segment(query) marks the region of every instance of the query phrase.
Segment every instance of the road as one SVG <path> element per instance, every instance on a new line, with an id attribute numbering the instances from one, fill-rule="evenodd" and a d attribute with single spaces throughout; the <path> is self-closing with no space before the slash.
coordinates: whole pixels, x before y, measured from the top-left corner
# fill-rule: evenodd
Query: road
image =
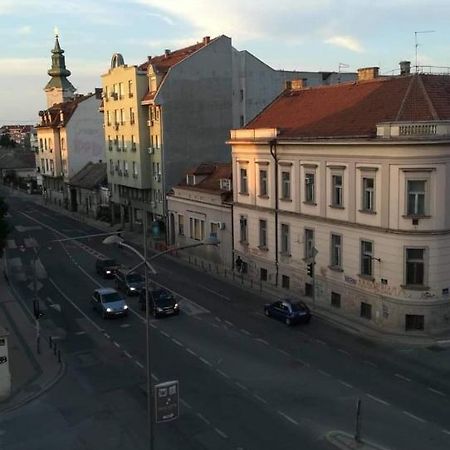
<path id="1" fill-rule="evenodd" d="M 151 351 L 153 382 L 179 380 L 181 395 L 180 417 L 176 421 L 156 425 L 155 448 L 270 450 L 332 449 L 325 435 L 334 429 L 354 433 L 356 400 L 361 398 L 363 406 L 363 437 L 388 449 L 450 449 L 450 388 L 448 351 L 380 344 L 335 328 L 330 324 L 315 317 L 309 326 L 289 327 L 264 317 L 261 306 L 268 300 L 168 257 L 153 261 L 158 273 L 153 280 L 179 295 L 182 312 L 180 316 L 151 321 Z M 58 336 L 68 368 L 66 379 L 50 393 L 47 406 L 66 411 L 65 419 L 85 424 L 72 437 L 76 442 L 81 432 L 87 449 L 102 436 L 107 436 L 101 448 L 146 448 L 145 396 L 142 389 L 145 384 L 145 321 L 135 298 L 129 298 L 130 312 L 128 318 L 104 321 L 91 308 L 89 302 L 92 291 L 99 286 L 114 286 L 113 281 L 101 279 L 94 271 L 95 258 L 100 254 L 114 257 L 128 268 L 139 262 L 133 254 L 115 247 L 103 245 L 99 239 L 44 246 L 49 240 L 95 233 L 100 231 L 19 197 L 8 200 L 14 230 L 9 237 L 6 255 L 12 282 L 24 303 L 30 307 L 33 295 L 32 262 L 38 245 L 44 245 L 39 251 L 38 278 L 39 296 L 44 315 L 41 321 L 43 332 Z M 107 416 L 104 431 L 99 425 L 98 410 Z"/>

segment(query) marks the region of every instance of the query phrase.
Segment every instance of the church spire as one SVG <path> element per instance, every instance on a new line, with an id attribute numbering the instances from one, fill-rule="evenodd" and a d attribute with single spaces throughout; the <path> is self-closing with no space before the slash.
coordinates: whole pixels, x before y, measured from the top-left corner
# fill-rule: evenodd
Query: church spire
<path id="1" fill-rule="evenodd" d="M 56 29 L 55 32 L 55 44 L 53 50 L 51 51 L 52 55 L 52 65 L 47 74 L 52 77 L 43 90 L 47 93 L 47 102 L 49 107 L 56 103 L 60 103 L 65 101 L 74 97 L 76 89 L 67 79 L 72 73 L 65 67 L 65 61 L 64 50 L 61 49 L 59 42 L 59 37 Z"/>

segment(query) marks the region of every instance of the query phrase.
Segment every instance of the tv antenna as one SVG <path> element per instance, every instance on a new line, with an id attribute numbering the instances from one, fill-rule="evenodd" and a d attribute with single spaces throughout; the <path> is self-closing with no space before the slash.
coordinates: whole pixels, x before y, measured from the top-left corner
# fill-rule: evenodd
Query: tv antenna
<path id="1" fill-rule="evenodd" d="M 340 83 L 341 79 L 341 69 L 345 68 L 349 68 L 351 66 L 348 64 L 340 62 L 338 66 L 338 83 Z"/>
<path id="2" fill-rule="evenodd" d="M 418 34 L 432 33 L 436 31 L 434 30 L 426 30 L 422 31 L 416 31 L 414 32 L 415 36 L 415 60 L 416 74 L 418 71 L 418 49 L 419 45 L 417 37 Z"/>

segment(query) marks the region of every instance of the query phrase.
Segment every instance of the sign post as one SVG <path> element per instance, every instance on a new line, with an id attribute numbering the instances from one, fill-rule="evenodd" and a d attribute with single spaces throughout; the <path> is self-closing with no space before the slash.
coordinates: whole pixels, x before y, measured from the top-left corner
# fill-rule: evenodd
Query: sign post
<path id="1" fill-rule="evenodd" d="M 156 384 L 154 387 L 155 391 L 155 417 L 157 423 L 175 420 L 179 415 L 179 384 L 178 380 Z"/>

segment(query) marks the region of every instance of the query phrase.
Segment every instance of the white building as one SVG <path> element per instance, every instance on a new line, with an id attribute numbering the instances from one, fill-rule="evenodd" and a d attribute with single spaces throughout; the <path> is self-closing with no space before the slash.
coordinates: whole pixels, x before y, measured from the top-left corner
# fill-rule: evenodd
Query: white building
<path id="1" fill-rule="evenodd" d="M 408 65 L 400 77 L 378 77 L 378 68 L 361 69 L 359 82 L 305 89 L 295 83 L 243 129 L 231 131 L 234 204 L 234 251 L 246 264 L 248 275 L 280 288 L 293 296 L 304 295 L 312 297 L 316 306 L 331 309 L 336 313 L 366 320 L 376 327 L 396 331 L 418 331 L 435 332 L 450 328 L 450 276 L 447 269 L 450 263 L 450 211 L 446 206 L 450 200 L 450 75 L 409 74 Z"/>

